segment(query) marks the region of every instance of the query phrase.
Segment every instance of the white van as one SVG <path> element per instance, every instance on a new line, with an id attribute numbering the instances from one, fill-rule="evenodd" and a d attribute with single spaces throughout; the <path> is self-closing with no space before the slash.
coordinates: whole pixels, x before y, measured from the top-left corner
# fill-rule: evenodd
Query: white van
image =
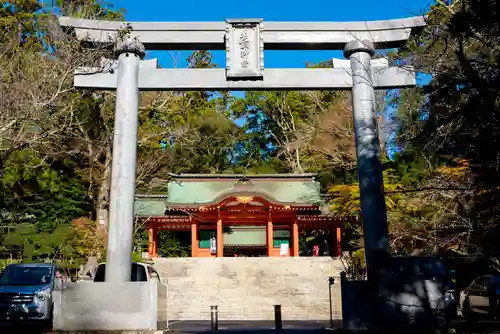
<path id="1" fill-rule="evenodd" d="M 158 273 L 151 265 L 143 263 L 132 263 L 131 278 L 131 282 L 148 282 L 154 280 L 161 284 L 160 278 Z M 102 263 L 98 265 L 94 278 L 94 282 L 105 282 L 106 263 Z"/>

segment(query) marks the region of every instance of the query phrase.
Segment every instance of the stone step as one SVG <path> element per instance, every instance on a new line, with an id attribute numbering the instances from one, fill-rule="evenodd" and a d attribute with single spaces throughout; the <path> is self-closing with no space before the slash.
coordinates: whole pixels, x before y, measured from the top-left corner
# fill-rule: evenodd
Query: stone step
<path id="1" fill-rule="evenodd" d="M 338 277 L 342 267 L 340 260 L 318 257 L 299 258 L 186 258 L 158 259 L 155 263 L 155 268 L 159 273 L 163 283 L 168 285 L 167 311 L 171 320 L 210 320 L 210 306 L 219 305 L 219 320 L 272 320 L 274 316 L 274 305 L 282 305 L 282 317 L 286 320 L 329 320 L 329 310 L 328 277 L 333 276 Z M 332 286 L 334 315 L 337 319 L 341 316 L 339 284 Z"/>

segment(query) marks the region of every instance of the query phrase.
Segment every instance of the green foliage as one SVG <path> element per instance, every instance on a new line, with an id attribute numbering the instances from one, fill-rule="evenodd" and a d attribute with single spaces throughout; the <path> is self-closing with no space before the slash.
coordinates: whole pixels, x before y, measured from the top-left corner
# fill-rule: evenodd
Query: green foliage
<path id="1" fill-rule="evenodd" d="M 41 6 L 39 2 L 30 0 L 17 0 L 11 1 L 2 0 L 0 3 L 0 40 L 3 42 L 9 33 L 13 33 L 22 38 L 33 38 L 33 33 L 37 31 L 38 20 L 41 16 L 36 13 L 40 10 Z"/>
<path id="2" fill-rule="evenodd" d="M 143 262 L 142 257 L 142 253 L 137 252 L 133 252 L 132 255 L 132 262 L 134 262 L 138 263 Z"/>
<path id="3" fill-rule="evenodd" d="M 73 252 L 72 246 L 66 243 L 71 239 L 73 231 L 70 225 L 58 225 L 50 229 L 44 228 L 39 228 L 34 224 L 18 224 L 13 231 L 4 236 L 3 245 L 10 253 L 19 254 L 20 257 L 29 261 L 38 261 L 44 259 L 61 259 L 68 260 L 72 258 Z"/>
<path id="4" fill-rule="evenodd" d="M 84 177 L 82 159 L 79 153 L 75 130 L 86 123 L 71 118 L 83 110 L 82 105 L 92 107 L 90 101 L 82 102 L 70 85 L 71 78 L 64 73 L 70 73 L 74 55 L 82 51 L 77 47 L 69 53 L 64 52 L 73 46 L 71 40 L 59 40 L 60 36 L 55 31 L 56 18 L 38 1 L 1 1 L 0 12 L 0 42 L 3 56 L 0 60 L 0 90 L 8 87 L 9 94 L 2 95 L 1 104 L 4 116 L 0 122 L 0 240 L 0 257 L 22 261 L 61 261 L 68 263 L 84 261 L 87 255 L 78 250 L 79 237 L 71 223 L 76 217 L 92 217 L 93 205 L 91 195 L 88 191 L 91 182 Z M 81 17 L 106 18 L 119 18 L 112 10 L 100 8 L 105 4 L 95 1 L 61 2 L 62 8 L 58 8 L 64 13 L 71 6 L 71 14 L 81 13 Z M 54 57 L 48 57 L 49 50 Z M 75 125 L 71 130 L 69 124 Z"/>
<path id="5" fill-rule="evenodd" d="M 158 234 L 158 255 L 162 257 L 186 257 L 190 256 L 191 252 L 190 237 L 190 233 L 178 233 L 170 231 L 166 231 Z M 141 251 L 148 250 L 148 235 L 147 231 L 143 231 L 141 234 L 136 236 L 136 244 L 138 244 Z M 141 255 L 138 248 L 133 254 L 133 257 L 136 253 L 140 260 Z"/>
<path id="6" fill-rule="evenodd" d="M 21 260 L 9 259 L 0 259 L 0 272 L 2 272 L 5 268 L 7 265 L 12 264 L 19 263 L 20 261 Z"/>
<path id="7" fill-rule="evenodd" d="M 352 162 L 352 148 L 347 146 L 345 152 L 339 151 L 338 147 L 344 145 L 347 139 L 352 144 L 352 137 L 349 131 L 351 118 L 350 111 L 345 108 L 346 96 L 343 92 L 328 91 L 320 92 L 300 92 L 296 91 L 278 92 L 246 92 L 245 97 L 235 100 L 231 105 L 231 115 L 236 119 L 244 117 L 246 121 L 244 127 L 246 134 L 246 141 L 240 143 L 238 155 L 239 167 L 245 166 L 248 170 L 259 170 L 261 166 L 266 165 L 276 172 L 301 172 L 308 171 L 321 173 L 325 171 L 337 173 L 344 167 L 346 163 Z M 337 123 L 335 134 L 331 133 L 330 123 Z M 326 63 L 315 65 L 319 67 L 332 66 Z M 349 112 L 348 118 L 342 117 L 344 112 Z M 338 158 L 339 164 L 333 163 Z M 341 124 L 335 121 L 338 117 Z"/>
<path id="8" fill-rule="evenodd" d="M 118 20 L 124 20 L 124 9 L 114 9 L 112 2 L 100 0 L 74 0 L 70 1 L 60 0 L 56 0 L 57 8 L 66 16 L 88 19 Z"/>
<path id="9" fill-rule="evenodd" d="M 27 149 L 16 152 L 6 161 L 2 177 L 4 181 L 4 191 L 10 196 L 5 196 L 5 208 L 15 207 L 7 222 L 13 223 L 30 220 L 29 216 L 35 218 L 38 223 L 47 226 L 70 221 L 76 217 L 88 215 L 91 209 L 86 194 L 86 185 L 74 172 L 72 168 L 77 162 L 69 160 L 57 161 L 42 160 L 38 153 Z"/>
<path id="10" fill-rule="evenodd" d="M 182 243 L 179 239 L 179 234 L 171 232 L 164 232 L 159 235 L 159 243 L 158 254 L 163 257 L 185 257 L 190 256 L 191 252 L 191 246 Z M 190 239 L 188 242 L 190 243 Z"/>
<path id="11" fill-rule="evenodd" d="M 78 217 L 88 215 L 92 207 L 86 195 L 86 184 L 73 173 L 71 167 L 74 163 L 67 161 L 43 161 L 37 153 L 26 148 L 11 155 L 5 166 L 2 177 L 4 181 L 4 203 L 3 214 L 0 220 L 2 244 L 2 253 L 31 260 L 38 259 L 61 259 L 70 260 L 74 254 L 74 250 L 68 241 L 72 239 L 74 231 L 69 222 Z"/>

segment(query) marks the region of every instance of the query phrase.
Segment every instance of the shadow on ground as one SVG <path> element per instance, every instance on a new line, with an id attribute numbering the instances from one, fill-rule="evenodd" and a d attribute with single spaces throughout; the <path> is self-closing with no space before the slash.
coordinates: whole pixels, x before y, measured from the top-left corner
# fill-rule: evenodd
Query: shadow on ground
<path id="1" fill-rule="evenodd" d="M 464 321 L 460 321 L 456 323 L 453 327 L 454 333 L 459 334 L 480 334 L 484 333 L 485 334 L 500 333 L 500 321 L 496 320 L 497 321 L 480 321 L 476 323 L 468 323 Z"/>
<path id="2" fill-rule="evenodd" d="M 267 334 L 276 333 L 273 321 L 220 321 L 218 333 L 230 334 L 245 333 Z M 282 334 L 297 334 L 301 333 L 305 334 L 328 333 L 350 333 L 340 329 L 341 325 L 341 321 L 335 321 L 334 324 L 335 331 L 326 330 L 330 325 L 328 321 L 284 321 Z M 450 329 L 439 331 L 430 331 L 427 333 L 438 334 L 452 333 L 461 334 L 492 334 L 496 333 L 500 334 L 500 321 L 481 321 L 477 323 L 467 323 L 463 321 L 454 321 Z M 168 327 L 173 333 L 184 334 L 206 334 L 213 333 L 209 321 L 172 321 Z M 39 334 L 48 332 L 35 327 L 17 326 L 0 326 L 0 334 Z M 404 331 L 388 331 L 386 330 L 382 332 L 374 331 L 365 331 L 359 332 L 369 334 L 373 333 L 382 334 L 425 334 L 428 332 L 422 331 L 414 332 Z M 161 329 L 166 329 L 166 324 L 162 324 Z M 62 334 L 63 332 L 57 332 Z"/>
<path id="3" fill-rule="evenodd" d="M 370 330 L 357 332 L 357 333 L 370 334 L 496 334 L 496 333 L 500 334 L 500 321 L 482 321 L 475 323 L 468 323 L 462 320 L 453 321 L 449 328 L 438 330 L 424 330 L 420 329 L 412 330 L 384 330 L 378 331 Z M 355 333 L 345 330 L 339 329 L 332 332 L 333 333 L 341 334 L 348 333 Z"/>
<path id="4" fill-rule="evenodd" d="M 39 334 L 48 332 L 48 330 L 40 326 L 34 325 L 29 325 L 29 326 L 17 324 L 0 324 L 0 333 L 3 334 Z"/>

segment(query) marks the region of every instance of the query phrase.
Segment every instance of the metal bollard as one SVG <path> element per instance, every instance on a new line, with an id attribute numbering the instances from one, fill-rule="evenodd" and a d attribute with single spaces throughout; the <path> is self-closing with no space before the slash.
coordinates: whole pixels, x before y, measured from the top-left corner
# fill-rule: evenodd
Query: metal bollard
<path id="1" fill-rule="evenodd" d="M 214 332 L 218 331 L 218 306 L 211 306 L 211 331 Z"/>
<path id="2" fill-rule="evenodd" d="M 330 328 L 333 328 L 333 315 L 332 298 L 332 285 L 333 285 L 335 281 L 334 277 L 329 277 L 329 300 L 330 318 Z"/>
<path id="3" fill-rule="evenodd" d="M 275 323 L 275 330 L 278 331 L 282 331 L 282 318 L 281 309 L 281 305 L 274 305 Z"/>

